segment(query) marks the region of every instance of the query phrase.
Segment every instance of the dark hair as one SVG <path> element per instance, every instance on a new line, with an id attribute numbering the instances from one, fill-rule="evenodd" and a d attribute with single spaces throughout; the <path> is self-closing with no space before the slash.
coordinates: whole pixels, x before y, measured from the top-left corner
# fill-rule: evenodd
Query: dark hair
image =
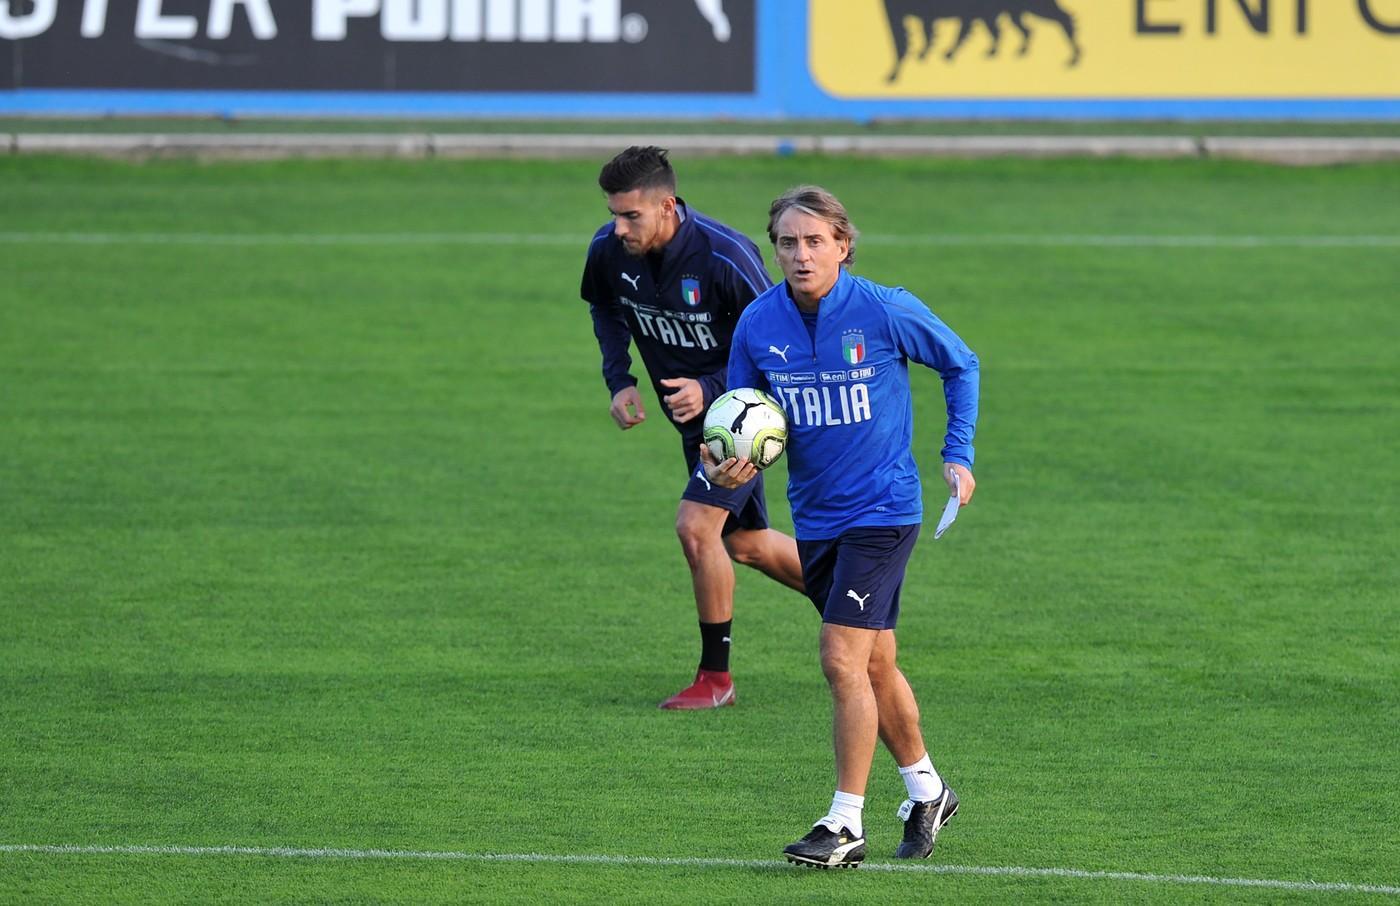
<path id="1" fill-rule="evenodd" d="M 599 186 L 609 195 L 629 192 L 639 189 L 663 188 L 670 194 L 675 195 L 676 177 L 668 159 L 668 150 L 653 146 L 631 146 L 620 153 L 602 167 L 598 179 Z"/>
<path id="2" fill-rule="evenodd" d="M 770 205 L 770 216 L 768 224 L 768 234 L 771 242 L 776 246 L 778 221 L 789 209 L 797 209 L 829 224 L 835 239 L 849 241 L 849 252 L 841 264 L 849 266 L 854 262 L 856 243 L 859 233 L 852 223 L 844 206 L 831 192 L 814 185 L 801 185 L 788 190 Z"/>

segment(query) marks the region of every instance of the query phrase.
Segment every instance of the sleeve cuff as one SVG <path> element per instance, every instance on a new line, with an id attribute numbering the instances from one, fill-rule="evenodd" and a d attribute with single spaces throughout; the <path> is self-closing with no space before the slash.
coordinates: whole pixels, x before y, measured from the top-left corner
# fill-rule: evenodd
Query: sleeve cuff
<path id="1" fill-rule="evenodd" d="M 974 453 L 972 447 L 944 447 L 941 453 L 943 462 L 962 465 L 971 471 L 973 469 Z"/>

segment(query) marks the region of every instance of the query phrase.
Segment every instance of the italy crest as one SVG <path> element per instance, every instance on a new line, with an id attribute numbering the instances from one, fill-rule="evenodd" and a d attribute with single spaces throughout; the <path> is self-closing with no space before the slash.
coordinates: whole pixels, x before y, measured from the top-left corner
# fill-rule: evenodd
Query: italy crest
<path id="1" fill-rule="evenodd" d="M 862 331 L 848 331 L 842 335 L 843 357 L 848 364 L 857 365 L 864 361 L 867 353 L 865 339 Z"/>
<path id="2" fill-rule="evenodd" d="M 683 277 L 681 285 L 682 293 L 682 297 L 685 303 L 691 307 L 698 307 L 701 301 L 700 284 L 697 278 Z"/>

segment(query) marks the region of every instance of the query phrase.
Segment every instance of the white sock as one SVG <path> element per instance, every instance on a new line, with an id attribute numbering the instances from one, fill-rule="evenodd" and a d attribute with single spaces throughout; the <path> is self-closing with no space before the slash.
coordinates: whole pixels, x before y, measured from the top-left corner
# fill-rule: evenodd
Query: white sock
<path id="1" fill-rule="evenodd" d="M 905 783 L 909 798 L 916 802 L 926 802 L 935 800 L 942 794 L 944 786 L 943 781 L 934 768 L 927 753 L 920 760 L 906 767 L 899 767 L 899 771 Z"/>
<path id="2" fill-rule="evenodd" d="M 816 823 L 826 826 L 834 832 L 838 832 L 845 826 L 858 837 L 863 837 L 862 811 L 865 797 L 838 791 L 834 795 L 830 812 Z"/>

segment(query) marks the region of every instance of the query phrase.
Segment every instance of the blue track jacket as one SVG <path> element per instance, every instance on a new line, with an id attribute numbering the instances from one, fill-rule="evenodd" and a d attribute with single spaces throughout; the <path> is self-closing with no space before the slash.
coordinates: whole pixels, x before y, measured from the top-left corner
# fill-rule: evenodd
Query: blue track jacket
<path id="1" fill-rule="evenodd" d="M 725 391 L 726 362 L 733 329 L 743 308 L 772 285 L 755 244 L 741 233 L 676 200 L 683 217 L 677 233 L 654 262 L 628 255 L 610 223 L 597 230 L 590 244 L 581 284 L 581 297 L 589 303 L 603 362 L 603 376 L 611 395 L 637 382 L 630 372 L 629 341 L 637 346 L 659 401 L 672 392 L 658 383 L 663 378 L 685 377 L 699 380 L 706 406 Z M 704 414 L 678 426 L 688 450 L 699 446 Z"/>
<path id="2" fill-rule="evenodd" d="M 912 448 L 912 409 L 908 361 L 924 364 L 942 376 L 948 419 L 942 460 L 973 467 L 973 438 L 978 411 L 979 366 L 977 357 L 959 337 L 910 292 L 853 276 L 843 268 L 834 288 L 819 304 L 815 343 L 784 281 L 762 294 L 744 310 L 736 326 L 730 354 L 727 386 L 766 389 L 782 403 L 790 420 L 788 492 L 797 536 L 804 540 L 832 539 L 852 527 L 916 524 L 922 521 L 922 491 Z"/>

